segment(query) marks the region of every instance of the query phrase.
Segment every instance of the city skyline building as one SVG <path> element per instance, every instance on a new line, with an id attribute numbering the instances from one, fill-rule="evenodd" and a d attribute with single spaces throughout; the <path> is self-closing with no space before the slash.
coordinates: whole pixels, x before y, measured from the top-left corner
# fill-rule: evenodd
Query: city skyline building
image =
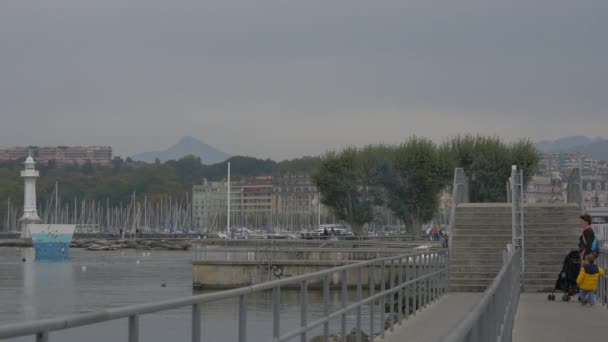
<path id="1" fill-rule="evenodd" d="M 45 146 L 41 147 L 35 146 L 27 147 L 0 147 L 0 161 L 6 161 L 21 160 L 26 158 L 30 154 L 37 159 L 38 163 L 48 162 L 52 160 L 59 164 L 83 164 L 89 161 L 94 164 L 105 165 L 109 165 L 113 157 L 112 147 L 106 146 Z"/>

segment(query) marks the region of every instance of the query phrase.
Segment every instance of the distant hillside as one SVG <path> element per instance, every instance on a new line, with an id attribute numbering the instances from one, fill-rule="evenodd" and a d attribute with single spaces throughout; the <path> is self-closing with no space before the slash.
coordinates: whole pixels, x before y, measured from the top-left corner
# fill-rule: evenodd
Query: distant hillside
<path id="1" fill-rule="evenodd" d="M 562 138 L 552 141 L 542 141 L 536 144 L 536 146 L 542 153 L 572 153 L 579 152 L 588 155 L 597 160 L 608 160 L 608 140 L 599 138 L 591 138 L 583 136 L 573 136 Z"/>
<path id="2" fill-rule="evenodd" d="M 190 136 L 186 136 L 179 141 L 178 143 L 163 151 L 149 152 L 140 153 L 133 156 L 132 159 L 149 163 L 153 163 L 157 157 L 162 162 L 169 160 L 176 160 L 185 156 L 190 155 L 200 157 L 203 163 L 207 165 L 222 162 L 229 158 L 230 155 L 199 140 Z"/>

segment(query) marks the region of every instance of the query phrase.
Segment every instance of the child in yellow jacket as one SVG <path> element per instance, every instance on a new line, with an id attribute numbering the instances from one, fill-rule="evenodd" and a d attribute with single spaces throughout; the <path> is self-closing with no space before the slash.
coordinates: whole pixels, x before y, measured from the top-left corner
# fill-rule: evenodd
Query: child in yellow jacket
<path id="1" fill-rule="evenodd" d="M 590 254 L 586 256 L 584 265 L 582 265 L 580 272 L 577 278 L 577 283 L 580 289 L 579 296 L 580 300 L 581 298 L 582 305 L 586 305 L 588 302 L 591 306 L 595 305 L 595 291 L 597 290 L 597 286 L 599 277 L 605 276 L 605 271 L 601 268 L 594 264 L 595 260 L 594 255 Z"/>

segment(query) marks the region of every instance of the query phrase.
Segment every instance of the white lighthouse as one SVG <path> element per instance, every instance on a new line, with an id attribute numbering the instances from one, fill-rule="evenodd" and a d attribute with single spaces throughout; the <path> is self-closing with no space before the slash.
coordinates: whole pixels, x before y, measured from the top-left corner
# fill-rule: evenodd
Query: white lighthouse
<path id="1" fill-rule="evenodd" d="M 35 168 L 35 162 L 30 153 L 24 163 L 25 167 L 21 172 L 21 176 L 24 180 L 24 212 L 20 220 L 22 224 L 21 235 L 22 238 L 30 238 L 29 224 L 37 223 L 41 221 L 38 215 L 36 205 L 36 180 L 39 176 L 39 172 Z"/>

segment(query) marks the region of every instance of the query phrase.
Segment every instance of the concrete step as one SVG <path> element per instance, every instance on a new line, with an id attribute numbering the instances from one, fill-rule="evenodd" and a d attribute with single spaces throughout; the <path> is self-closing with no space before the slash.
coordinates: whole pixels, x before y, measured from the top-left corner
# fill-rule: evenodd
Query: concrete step
<path id="1" fill-rule="evenodd" d="M 484 246 L 475 246 L 473 249 L 469 246 L 464 246 L 462 247 L 455 244 L 453 247 L 453 255 L 456 256 L 463 255 L 467 255 L 471 253 L 478 254 L 498 255 L 502 256 L 502 253 L 506 246 L 502 247 Z"/>
<path id="2" fill-rule="evenodd" d="M 500 260 L 496 258 L 495 260 L 484 260 L 474 259 L 456 258 L 451 259 L 451 265 L 453 268 L 458 267 L 483 267 L 496 268 L 501 269 L 503 263 L 502 257 Z"/>
<path id="3" fill-rule="evenodd" d="M 580 234 L 580 229 L 578 221 L 576 223 L 565 221 L 551 221 L 547 220 L 539 221 L 532 222 L 524 220 L 524 226 L 536 229 L 541 229 L 545 228 L 558 229 L 562 228 L 567 229 L 571 229 L 579 232 Z"/>
<path id="4" fill-rule="evenodd" d="M 567 212 L 563 213 L 555 213 L 533 212 L 524 211 L 524 219 L 535 220 L 539 221 L 544 220 L 550 219 L 555 221 L 559 219 L 568 221 L 569 222 L 573 222 L 578 220 L 580 214 L 576 213 L 571 213 Z M 483 213 L 467 212 L 456 212 L 456 220 L 477 219 L 486 219 L 490 220 L 501 219 L 505 219 L 510 220 L 512 217 L 512 211 L 506 212 L 487 212 Z"/>
<path id="5" fill-rule="evenodd" d="M 533 253 L 529 252 L 531 253 L 525 253 L 525 256 L 526 262 L 534 263 L 537 262 L 541 262 L 552 261 L 550 262 L 561 264 L 567 254 L 568 253 Z"/>
<path id="6" fill-rule="evenodd" d="M 526 262 L 525 268 L 525 272 L 536 273 L 549 272 L 549 273 L 553 272 L 557 277 L 557 274 L 561 271 L 563 264 L 561 263 L 557 264 L 545 265 L 538 265 L 531 263 Z"/>
<path id="7" fill-rule="evenodd" d="M 463 257 L 453 258 L 450 265 L 457 266 L 481 266 L 485 265 L 494 266 L 503 264 L 502 256 L 496 257 L 477 258 Z"/>
<path id="8" fill-rule="evenodd" d="M 524 224 L 524 230 L 527 231 L 553 232 L 569 233 L 571 234 L 580 235 L 580 231 L 578 227 L 574 227 L 571 225 L 555 225 L 533 224 L 535 225 L 529 224 Z"/>
<path id="9" fill-rule="evenodd" d="M 568 214 L 570 213 L 556 215 L 552 214 L 548 215 L 540 214 L 533 214 L 524 212 L 524 221 L 535 222 L 541 222 L 546 221 L 555 222 L 559 222 L 561 221 L 569 223 L 578 222 L 579 218 L 579 214 Z"/>
<path id="10" fill-rule="evenodd" d="M 456 226 L 463 224 L 482 224 L 494 226 L 511 226 L 512 222 L 511 216 L 502 218 L 490 219 L 482 216 L 471 218 L 463 218 L 456 216 L 455 221 L 456 219 Z"/>
<path id="11" fill-rule="evenodd" d="M 469 211 L 479 212 L 492 211 L 508 211 L 512 209 L 512 205 L 508 203 L 463 203 L 459 204 L 456 210 L 460 212 Z"/>
<path id="12" fill-rule="evenodd" d="M 531 251 L 537 249 L 541 252 L 552 248 L 558 251 L 563 251 L 565 247 L 567 249 L 577 245 L 577 242 L 571 240 L 561 241 L 552 240 L 540 241 L 529 241 L 526 237 L 524 244 L 526 251 Z M 503 249 L 507 244 L 511 243 L 511 239 L 488 241 L 478 241 L 474 240 L 464 241 L 459 240 L 455 237 L 453 241 L 453 248 L 490 248 Z"/>
<path id="13" fill-rule="evenodd" d="M 565 221 L 558 222 L 538 221 L 534 221 L 524 220 L 524 228 L 537 229 L 544 229 L 563 230 L 567 231 L 572 230 L 580 231 L 578 225 L 578 223 L 574 223 Z"/>
<path id="14" fill-rule="evenodd" d="M 526 249 L 534 248 L 539 247 L 570 247 L 578 245 L 578 241 L 568 240 L 533 240 L 526 236 L 524 238 L 524 245 Z"/>
<path id="15" fill-rule="evenodd" d="M 525 264 L 528 265 L 532 266 L 549 267 L 554 267 L 559 264 L 559 269 L 561 269 L 565 255 L 560 259 L 560 260 L 548 258 L 549 259 L 529 259 L 527 256 Z"/>
<path id="16" fill-rule="evenodd" d="M 486 226 L 482 228 L 475 227 L 473 228 L 469 226 L 467 227 L 456 227 L 453 233 L 454 236 L 463 235 L 475 235 L 498 236 L 503 236 L 511 233 L 511 227 L 508 229 L 501 229 L 489 228 Z"/>
<path id="17" fill-rule="evenodd" d="M 511 234 L 503 234 L 489 235 L 481 233 L 479 234 L 454 234 L 453 241 L 490 241 L 498 241 L 496 240 L 505 241 L 511 241 Z"/>
<path id="18" fill-rule="evenodd" d="M 571 244 L 562 244 L 564 243 L 556 244 L 551 242 L 547 242 L 543 245 L 537 246 L 530 246 L 524 242 L 524 251 L 526 255 L 531 254 L 559 253 L 565 253 L 564 256 L 573 249 Z"/>
<path id="19" fill-rule="evenodd" d="M 498 213 L 485 213 L 481 214 L 477 213 L 464 213 L 456 212 L 455 218 L 457 222 L 461 221 L 472 220 L 480 220 L 482 219 L 490 221 L 503 220 L 512 220 L 512 212 Z"/>
<path id="20" fill-rule="evenodd" d="M 452 271 L 451 274 L 452 279 L 483 279 L 485 280 L 490 279 L 494 279 L 498 273 L 498 270 L 494 272 L 477 272 L 473 271 L 469 272 L 456 272 Z"/>
<path id="21" fill-rule="evenodd" d="M 524 236 L 527 241 L 532 241 L 530 242 L 539 241 L 576 241 L 578 244 L 578 236 L 573 234 L 567 235 L 542 234 L 536 233 L 538 232 L 532 231 L 524 230 Z"/>
<path id="22" fill-rule="evenodd" d="M 472 278 L 468 277 L 466 278 L 462 278 L 452 277 L 450 281 L 451 281 L 451 284 L 476 285 L 488 285 L 493 281 L 494 277 L 486 278 Z"/>
<path id="23" fill-rule="evenodd" d="M 486 289 L 488 285 L 468 284 L 452 284 L 450 287 L 449 291 L 452 292 L 484 292 Z"/>
<path id="24" fill-rule="evenodd" d="M 455 292 L 482 292 L 492 283 L 493 279 L 462 278 L 452 278 L 450 281 L 450 291 Z"/>
<path id="25" fill-rule="evenodd" d="M 467 273 L 471 272 L 492 273 L 497 274 L 500 270 L 502 267 L 502 265 L 491 266 L 477 265 L 452 265 L 451 269 L 451 273 L 454 274 Z"/>
<path id="26" fill-rule="evenodd" d="M 511 239 L 498 240 L 482 241 L 472 240 L 466 241 L 462 241 L 454 238 L 453 243 L 453 248 L 479 248 L 484 247 L 500 249 L 505 248 L 506 244 L 511 243 Z"/>
<path id="27" fill-rule="evenodd" d="M 526 270 L 523 275 L 523 279 L 525 280 L 530 279 L 535 279 L 539 280 L 542 279 L 546 280 L 550 280 L 554 282 L 557 278 L 561 269 L 561 267 L 560 267 L 557 272 L 549 272 L 545 270 L 546 271 L 540 272 L 534 272 L 530 270 Z"/>
<path id="28" fill-rule="evenodd" d="M 576 212 L 580 213 L 581 211 L 579 206 L 575 204 L 559 203 L 560 204 L 525 204 L 524 209 L 529 211 L 546 212 L 564 212 L 562 211 Z"/>

